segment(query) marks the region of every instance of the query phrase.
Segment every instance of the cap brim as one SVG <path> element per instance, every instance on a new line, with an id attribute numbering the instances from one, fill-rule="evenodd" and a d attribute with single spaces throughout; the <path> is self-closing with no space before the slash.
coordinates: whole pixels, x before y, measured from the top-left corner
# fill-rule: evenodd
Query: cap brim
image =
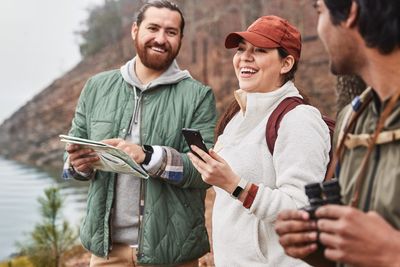
<path id="1" fill-rule="evenodd" d="M 247 32 L 235 32 L 231 33 L 226 37 L 225 42 L 225 47 L 229 49 L 238 47 L 239 43 L 243 39 L 249 42 L 253 45 L 257 47 L 264 48 L 275 48 L 279 47 L 279 44 L 272 40 L 266 37 L 253 32 L 249 32 L 245 31 Z"/>

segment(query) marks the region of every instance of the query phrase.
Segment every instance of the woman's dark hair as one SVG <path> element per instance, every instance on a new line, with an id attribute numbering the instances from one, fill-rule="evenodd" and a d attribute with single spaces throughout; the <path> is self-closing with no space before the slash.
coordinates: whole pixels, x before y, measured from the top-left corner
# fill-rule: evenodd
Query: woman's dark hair
<path id="1" fill-rule="evenodd" d="M 218 136 L 222 134 L 225 128 L 231 119 L 239 112 L 240 108 L 240 107 L 236 99 L 233 99 L 233 100 L 228 106 L 226 110 L 221 116 L 218 121 L 215 128 L 215 132 L 214 136 L 215 136 L 214 140 L 216 143 Z"/>
<path id="2" fill-rule="evenodd" d="M 146 12 L 148 8 L 153 7 L 161 9 L 162 8 L 166 8 L 172 11 L 175 11 L 179 13 L 181 18 L 181 24 L 180 26 L 181 36 L 182 38 L 184 29 L 185 25 L 185 22 L 183 14 L 179 7 L 176 4 L 166 0 L 152 0 L 154 1 L 149 1 L 141 7 L 137 15 L 136 22 L 137 26 L 139 27 L 143 20 Z"/>
<path id="3" fill-rule="evenodd" d="M 221 116 L 217 123 L 215 130 L 215 142 L 218 137 L 218 136 L 222 134 L 226 126 L 233 117 L 239 112 L 240 108 L 239 104 L 237 103 L 236 99 L 233 99 L 233 100 L 229 105 L 226 110 Z M 293 81 L 296 71 L 297 71 L 298 63 L 296 60 L 291 70 L 287 73 L 283 75 L 282 85 L 289 81 Z M 280 47 L 277 49 L 280 57 L 282 59 L 286 58 L 289 54 L 287 51 Z M 308 105 L 309 100 L 308 98 L 304 93 L 299 90 L 300 94 Z"/>
<path id="4" fill-rule="evenodd" d="M 354 0 L 358 4 L 357 20 L 357 24 L 360 33 L 369 48 L 377 48 L 382 54 L 388 54 L 400 46 L 400 0 Z M 348 18 L 348 17 L 353 0 L 325 0 L 324 1 L 330 13 L 332 23 L 336 25 Z"/>

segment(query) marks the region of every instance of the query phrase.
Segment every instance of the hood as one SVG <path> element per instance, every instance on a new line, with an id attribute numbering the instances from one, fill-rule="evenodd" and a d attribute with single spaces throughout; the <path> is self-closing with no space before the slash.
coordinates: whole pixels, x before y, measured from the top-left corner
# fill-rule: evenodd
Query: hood
<path id="1" fill-rule="evenodd" d="M 175 59 L 167 70 L 160 76 L 147 84 L 142 84 L 137 77 L 134 71 L 133 72 L 136 59 L 135 57 L 129 61 L 120 69 L 122 76 L 126 82 L 139 89 L 142 91 L 150 89 L 156 87 L 160 85 L 173 84 L 177 83 L 182 80 L 191 77 L 189 71 L 180 69 Z"/>

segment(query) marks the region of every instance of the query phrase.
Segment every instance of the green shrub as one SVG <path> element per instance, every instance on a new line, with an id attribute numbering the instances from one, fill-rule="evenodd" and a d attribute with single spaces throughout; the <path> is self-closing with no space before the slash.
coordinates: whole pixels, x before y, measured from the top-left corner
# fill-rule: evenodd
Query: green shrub
<path id="1" fill-rule="evenodd" d="M 40 211 L 42 218 L 41 222 L 35 225 L 34 230 L 29 235 L 29 239 L 22 244 L 20 242 L 18 245 L 21 249 L 21 253 L 26 256 L 33 265 L 37 267 L 58 267 L 62 266 L 63 258 L 64 253 L 70 249 L 75 243 L 77 239 L 77 235 L 68 222 L 59 217 L 63 204 L 63 200 L 60 194 L 59 189 L 55 187 L 52 187 L 44 190 L 45 197 L 39 197 L 38 200 L 40 204 Z"/>

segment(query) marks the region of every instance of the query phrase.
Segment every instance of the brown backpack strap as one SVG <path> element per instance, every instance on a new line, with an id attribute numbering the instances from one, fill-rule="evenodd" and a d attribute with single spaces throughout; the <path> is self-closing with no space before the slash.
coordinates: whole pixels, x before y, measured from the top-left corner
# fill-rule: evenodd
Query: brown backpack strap
<path id="1" fill-rule="evenodd" d="M 297 106 L 301 104 L 305 104 L 305 102 L 302 98 L 298 97 L 288 97 L 281 101 L 275 109 L 271 114 L 268 120 L 266 127 L 266 140 L 270 153 L 273 155 L 275 143 L 277 138 L 277 134 L 280 124 L 281 121 L 285 115 L 287 113 L 293 109 Z"/>
<path id="2" fill-rule="evenodd" d="M 327 168 L 325 175 L 324 181 L 328 181 L 332 179 L 333 177 L 333 173 L 329 173 L 329 168 L 332 163 L 334 155 L 333 157 L 334 150 L 333 147 L 333 142 L 332 142 L 335 129 L 336 121 L 324 115 L 322 115 L 322 118 L 328 127 L 330 135 L 331 147 L 329 153 L 329 160 Z"/>
<path id="3" fill-rule="evenodd" d="M 301 104 L 306 104 L 302 98 L 296 97 L 288 97 L 283 100 L 275 109 L 271 114 L 268 120 L 266 127 L 266 141 L 271 155 L 273 155 L 275 143 L 277 138 L 279 126 L 281 121 L 285 115 L 287 113 L 293 109 L 297 106 Z M 331 144 L 331 148 L 329 154 L 329 161 L 328 166 L 330 166 L 333 158 L 333 152 L 332 145 L 333 135 L 335 128 L 335 120 L 332 119 L 326 116 L 322 115 L 322 118 L 328 127 L 330 135 Z M 328 172 L 328 167 L 325 176 L 325 180 L 330 180 L 333 176 L 333 172 Z"/>

